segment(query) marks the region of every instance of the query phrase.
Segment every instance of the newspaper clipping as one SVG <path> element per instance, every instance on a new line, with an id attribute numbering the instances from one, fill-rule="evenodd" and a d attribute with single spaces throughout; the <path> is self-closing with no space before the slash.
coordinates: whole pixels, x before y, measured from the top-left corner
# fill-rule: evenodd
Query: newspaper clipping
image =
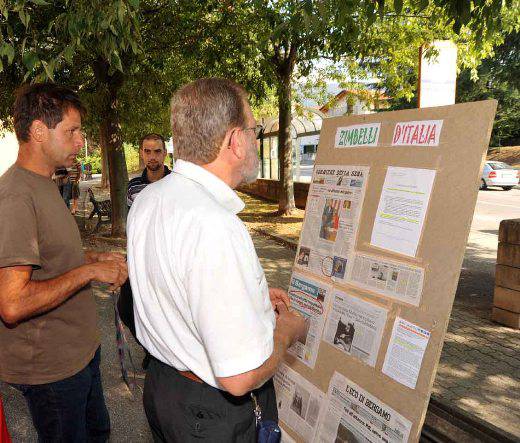
<path id="1" fill-rule="evenodd" d="M 406 264 L 401 262 L 391 261 L 378 257 L 357 253 L 354 257 L 350 281 L 360 286 L 385 295 L 399 301 L 408 303 L 415 306 L 419 306 L 423 289 L 424 275 L 424 269 L 422 268 Z"/>
<path id="2" fill-rule="evenodd" d="M 283 422 L 303 438 L 304 442 L 311 442 L 315 434 L 318 422 L 320 411 L 325 402 L 325 394 L 284 363 L 279 368 L 274 377 L 274 383 L 276 394 L 279 417 Z"/>
<path id="3" fill-rule="evenodd" d="M 335 372 L 330 382 L 326 407 L 323 408 L 316 440 L 317 442 L 328 443 L 332 442 L 339 443 L 386 442 L 390 443 L 407 442 L 410 434 L 412 423 L 375 397 L 339 373 Z"/>
<path id="4" fill-rule="evenodd" d="M 382 372 L 402 384 L 412 389 L 415 389 L 425 351 L 427 347 L 430 336 L 430 332 L 401 318 L 397 317 L 395 321 L 382 370 Z"/>
<path id="5" fill-rule="evenodd" d="M 347 294 L 335 288 L 332 294 L 332 303 L 324 333 L 323 340 L 347 354 L 356 358 L 373 367 L 376 361 L 388 312 L 386 309 Z"/>
<path id="6" fill-rule="evenodd" d="M 318 281 L 297 273 L 293 273 L 288 293 L 291 300 L 292 307 L 309 320 L 309 327 L 307 335 L 303 342 L 298 341 L 289 349 L 289 353 L 296 357 L 309 367 L 314 368 L 323 331 L 326 313 L 329 302 L 330 290 L 330 286 Z"/>
<path id="7" fill-rule="evenodd" d="M 369 166 L 326 166 L 320 165 L 315 167 L 312 185 L 309 190 L 304 225 L 302 231 L 299 250 L 296 256 L 296 267 L 307 269 L 316 275 L 330 277 L 340 280 L 346 279 L 350 256 L 353 250 L 369 172 Z"/>

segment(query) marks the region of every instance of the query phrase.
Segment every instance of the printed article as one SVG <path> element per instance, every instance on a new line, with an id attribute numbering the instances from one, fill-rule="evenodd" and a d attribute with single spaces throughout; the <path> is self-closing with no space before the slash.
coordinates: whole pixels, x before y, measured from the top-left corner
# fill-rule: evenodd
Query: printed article
<path id="1" fill-rule="evenodd" d="M 424 275 L 424 270 L 425 269 L 400 262 L 387 260 L 382 258 L 364 254 L 356 253 L 354 257 L 351 275 L 349 280 L 355 284 L 387 296 L 402 302 L 405 302 L 415 306 L 419 306 L 423 289 Z"/>
<path id="2" fill-rule="evenodd" d="M 339 373 L 335 372 L 330 382 L 326 405 L 322 410 L 316 441 L 322 443 L 356 443 L 373 442 L 397 443 L 408 441 L 412 423 L 375 397 Z"/>
<path id="3" fill-rule="evenodd" d="M 320 411 L 325 402 L 325 393 L 321 391 L 284 363 L 279 368 L 274 377 L 274 385 L 276 394 L 279 418 L 295 432 L 303 438 L 305 442 L 311 442 L 315 434 L 318 422 Z"/>
<path id="4" fill-rule="evenodd" d="M 412 389 L 415 389 L 425 351 L 430 337 L 430 332 L 403 319 L 398 317 L 395 321 L 383 366 L 382 372 L 402 384 Z"/>
<path id="5" fill-rule="evenodd" d="M 363 166 L 337 166 L 317 165 L 314 171 L 313 181 L 309 190 L 306 210 L 306 214 L 295 262 L 296 267 L 307 269 L 316 275 L 330 277 L 340 280 L 346 280 L 350 257 L 353 250 L 356 238 L 360 214 L 362 208 L 369 171 L 369 167 Z"/>
<path id="6" fill-rule="evenodd" d="M 436 172 L 435 170 L 397 167 L 388 167 L 377 211 L 371 238 L 372 245 L 408 256 L 415 257 L 422 230 Z"/>
<path id="7" fill-rule="evenodd" d="M 314 368 L 323 331 L 326 313 L 330 295 L 330 286 L 318 281 L 297 273 L 293 273 L 288 293 L 291 300 L 292 307 L 308 320 L 309 324 L 307 335 L 303 342 L 298 341 L 290 348 L 288 352 L 296 357 L 309 367 Z"/>
<path id="8" fill-rule="evenodd" d="M 331 306 L 324 332 L 323 340 L 347 354 L 356 358 L 373 367 L 376 362 L 388 311 L 383 308 L 349 295 L 337 289 L 333 289 Z"/>

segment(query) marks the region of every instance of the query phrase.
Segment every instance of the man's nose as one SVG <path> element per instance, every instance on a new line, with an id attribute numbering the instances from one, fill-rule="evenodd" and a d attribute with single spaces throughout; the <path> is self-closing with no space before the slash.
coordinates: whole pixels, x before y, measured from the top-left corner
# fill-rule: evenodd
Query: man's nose
<path id="1" fill-rule="evenodd" d="M 78 133 L 80 134 L 76 134 L 74 140 L 74 146 L 79 148 L 83 148 L 85 144 L 85 139 L 83 135 L 84 134 Z"/>

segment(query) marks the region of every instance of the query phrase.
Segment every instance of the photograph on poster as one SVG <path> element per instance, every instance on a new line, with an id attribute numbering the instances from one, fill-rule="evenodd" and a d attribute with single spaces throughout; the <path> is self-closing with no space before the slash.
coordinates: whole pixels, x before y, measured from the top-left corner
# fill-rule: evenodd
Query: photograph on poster
<path id="1" fill-rule="evenodd" d="M 389 166 L 387 171 L 374 223 L 371 239 L 372 245 L 408 256 L 415 257 L 425 218 L 436 172 L 435 170 L 397 167 Z"/>
<path id="2" fill-rule="evenodd" d="M 319 281 L 298 273 L 293 273 L 291 279 L 288 293 L 293 309 L 299 313 L 308 320 L 308 330 L 305 336 L 294 343 L 288 351 L 289 353 L 297 358 L 309 367 L 313 368 L 316 360 L 325 322 L 326 313 L 329 301 L 330 286 Z"/>
<path id="3" fill-rule="evenodd" d="M 341 280 L 346 279 L 349 266 L 349 258 L 353 251 L 360 215 L 362 209 L 369 169 L 365 166 L 349 166 L 321 165 L 315 168 L 312 182 L 309 191 L 306 209 L 306 213 L 301 235 L 299 247 L 294 266 L 307 269 L 317 276 L 331 277 Z"/>
<path id="4" fill-rule="evenodd" d="M 297 261 L 298 265 L 302 266 L 303 267 L 308 267 L 310 251 L 310 249 L 306 247 L 302 246 L 301 246 L 298 251 L 298 256 Z"/>
<path id="5" fill-rule="evenodd" d="M 350 295 L 338 289 L 333 289 L 330 308 L 323 336 L 323 340 L 348 355 L 356 358 L 371 366 L 375 365 L 388 312 L 383 308 Z"/>
<path id="6" fill-rule="evenodd" d="M 339 226 L 339 211 L 341 203 L 339 199 L 325 199 L 325 205 L 323 211 L 321 224 L 319 234 L 320 238 L 331 242 L 335 242 Z"/>
<path id="7" fill-rule="evenodd" d="M 347 261 L 345 258 L 334 256 L 333 260 L 331 276 L 335 278 L 342 279 L 344 279 L 345 275 Z"/>
<path id="8" fill-rule="evenodd" d="M 330 381 L 326 403 L 322 410 L 315 441 L 321 443 L 339 442 L 404 443 L 408 441 L 412 424 L 411 422 L 374 396 L 341 374 L 336 371 Z"/>
<path id="9" fill-rule="evenodd" d="M 415 306 L 419 306 L 423 289 L 424 275 L 424 269 L 401 262 L 389 260 L 379 256 L 374 256 L 360 253 L 356 253 L 353 260 L 352 272 L 349 278 L 349 283 L 365 288 L 399 301 L 411 304 Z"/>

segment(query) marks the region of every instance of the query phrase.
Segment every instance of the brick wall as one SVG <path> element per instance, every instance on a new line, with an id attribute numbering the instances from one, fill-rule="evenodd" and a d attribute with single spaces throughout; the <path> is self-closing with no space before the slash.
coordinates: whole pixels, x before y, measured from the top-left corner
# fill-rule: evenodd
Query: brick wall
<path id="1" fill-rule="evenodd" d="M 520 330 L 520 219 L 513 219 L 511 220 L 504 220 L 500 223 L 495 284 L 492 318 L 495 321 Z"/>
<path id="2" fill-rule="evenodd" d="M 277 180 L 263 179 L 257 179 L 257 181 L 251 184 L 242 186 L 237 190 L 251 195 L 263 198 L 270 201 L 277 202 L 278 200 L 278 187 L 279 183 Z M 294 193 L 296 206 L 304 210 L 310 183 L 308 183 L 294 182 Z"/>

